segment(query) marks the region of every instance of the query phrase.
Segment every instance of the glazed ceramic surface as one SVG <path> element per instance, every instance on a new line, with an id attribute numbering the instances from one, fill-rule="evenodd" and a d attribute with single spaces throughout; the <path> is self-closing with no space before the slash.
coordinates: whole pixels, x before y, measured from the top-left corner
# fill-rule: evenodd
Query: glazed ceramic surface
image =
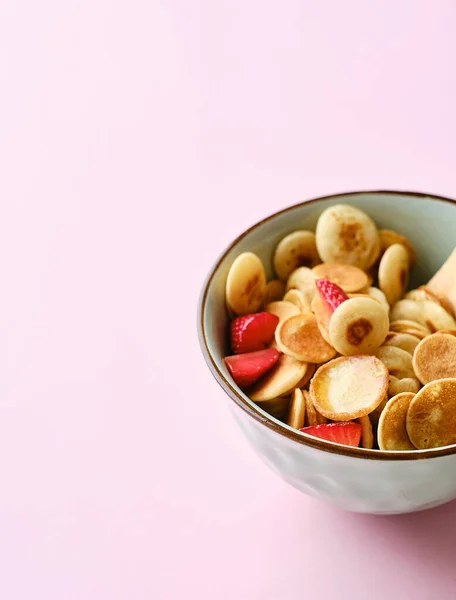
<path id="1" fill-rule="evenodd" d="M 382 452 L 374 450 L 353 449 L 316 439 L 294 430 L 265 412 L 238 389 L 227 372 L 222 358 L 227 354 L 227 335 L 228 319 L 225 308 L 225 283 L 228 271 L 234 259 L 243 251 L 253 251 L 261 258 L 270 276 L 273 250 L 280 239 L 295 229 L 315 229 L 317 220 L 322 211 L 333 204 L 344 203 L 359 207 L 371 216 L 380 228 L 393 229 L 407 236 L 417 250 L 418 260 L 412 275 L 411 286 L 425 283 L 447 258 L 455 246 L 456 203 L 452 200 L 405 192 L 358 192 L 309 201 L 282 211 L 260 222 L 238 238 L 219 259 L 210 273 L 202 291 L 198 317 L 201 346 L 210 370 L 227 394 L 233 416 L 253 448 L 266 464 L 283 479 L 304 493 L 321 499 L 346 510 L 369 513 L 388 514 L 410 512 L 432 507 L 456 498 L 456 446 L 433 450 L 408 452 Z"/>

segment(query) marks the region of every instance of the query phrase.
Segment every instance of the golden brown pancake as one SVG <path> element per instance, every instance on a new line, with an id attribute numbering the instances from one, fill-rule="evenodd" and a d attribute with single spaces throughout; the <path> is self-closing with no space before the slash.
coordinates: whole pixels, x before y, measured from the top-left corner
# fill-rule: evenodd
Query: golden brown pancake
<path id="1" fill-rule="evenodd" d="M 306 313 L 307 314 L 312 312 L 310 302 L 307 296 L 301 290 L 295 289 L 291 289 L 283 296 L 283 300 L 291 303 L 296 305 L 302 313 Z"/>
<path id="2" fill-rule="evenodd" d="M 320 263 L 321 261 L 316 248 L 315 235 L 312 231 L 299 230 L 291 233 L 283 238 L 276 247 L 273 258 L 274 269 L 278 277 L 284 282 L 286 282 L 291 273 L 296 269 L 300 267 L 304 267 L 311 268 Z"/>
<path id="3" fill-rule="evenodd" d="M 257 311 L 262 304 L 266 287 L 266 277 L 264 268 L 260 259 L 253 252 L 245 252 L 238 256 L 234 261 L 229 270 L 226 283 L 226 303 L 233 313 L 240 315 L 249 314 Z"/>
<path id="4" fill-rule="evenodd" d="M 413 356 L 415 349 L 420 341 L 418 338 L 410 334 L 393 332 L 389 332 L 384 342 L 383 346 L 394 346 L 400 348 L 404 350 Z"/>
<path id="5" fill-rule="evenodd" d="M 306 267 L 299 267 L 291 273 L 286 283 L 286 291 L 297 289 L 302 291 L 306 296 L 309 302 L 311 302 L 316 292 L 315 278 L 311 269 Z"/>
<path id="6" fill-rule="evenodd" d="M 416 375 L 421 382 L 425 384 L 438 379 L 456 377 L 456 337 L 452 335 L 438 332 L 423 339 L 418 345 L 413 356 L 413 365 Z"/>
<path id="7" fill-rule="evenodd" d="M 383 342 L 389 330 L 389 320 L 387 310 L 378 302 L 371 298 L 353 298 L 347 300 L 339 305 L 331 316 L 329 324 L 329 337 L 332 345 L 340 354 L 347 355 L 375 354 Z"/>
<path id="8" fill-rule="evenodd" d="M 300 314 L 300 311 L 298 307 L 290 302 L 281 300 L 282 301 L 278 300 L 267 304 L 264 308 L 265 311 L 275 315 L 279 318 L 279 323 L 291 317 L 292 316 Z"/>
<path id="9" fill-rule="evenodd" d="M 379 234 L 381 250 L 381 255 L 383 255 L 387 248 L 394 244 L 402 244 L 407 250 L 409 255 L 409 259 L 410 267 L 413 267 L 416 261 L 416 254 L 414 249 L 412 245 L 408 239 L 404 236 L 392 230 L 382 229 L 378 232 Z"/>
<path id="10" fill-rule="evenodd" d="M 420 390 L 421 385 L 418 379 L 414 377 L 407 377 L 400 379 L 390 374 L 389 379 L 388 395 L 390 398 L 400 393 L 406 392 L 410 392 L 415 394 Z"/>
<path id="11" fill-rule="evenodd" d="M 373 410 L 369 415 L 369 416 L 372 426 L 376 427 L 378 423 L 381 414 L 388 401 L 388 395 L 385 395 L 383 399 L 376 409 Z"/>
<path id="12" fill-rule="evenodd" d="M 340 287 L 347 293 L 353 293 L 369 286 L 369 277 L 366 272 L 352 265 L 333 263 L 324 263 L 313 268 L 313 273 L 315 278 L 328 280 L 336 284 Z"/>
<path id="13" fill-rule="evenodd" d="M 390 310 L 390 306 L 387 300 L 385 295 L 379 288 L 370 286 L 367 291 L 368 295 L 382 303 L 382 304 L 386 309 L 388 311 Z"/>
<path id="14" fill-rule="evenodd" d="M 362 429 L 361 438 L 361 447 L 367 449 L 372 449 L 373 447 L 374 439 L 372 425 L 370 419 L 368 415 L 356 419 L 361 425 Z"/>
<path id="15" fill-rule="evenodd" d="M 249 394 L 250 399 L 259 403 L 277 398 L 284 395 L 292 390 L 305 374 L 308 367 L 307 363 L 299 361 L 287 355 L 281 355 L 273 368 L 254 386 Z"/>
<path id="16" fill-rule="evenodd" d="M 335 349 L 325 341 L 320 332 L 315 315 L 298 314 L 300 315 L 293 316 L 279 324 L 275 333 L 275 337 L 278 347 L 282 352 L 299 360 L 314 363 L 322 363 L 327 361 L 334 357 L 336 353 Z"/>
<path id="17" fill-rule="evenodd" d="M 381 361 L 372 356 L 351 356 L 337 358 L 320 367 L 315 374 L 311 381 L 310 392 L 316 408 L 326 418 L 337 421 L 345 421 L 365 416 L 374 410 L 382 401 L 387 391 L 388 383 L 388 371 Z"/>
<path id="18" fill-rule="evenodd" d="M 315 426 L 319 424 L 318 419 L 317 412 L 314 405 L 313 401 L 309 392 L 305 390 L 302 391 L 305 400 L 306 406 L 306 422 L 307 426 Z"/>
<path id="19" fill-rule="evenodd" d="M 394 244 L 389 246 L 380 260 L 378 276 L 379 287 L 386 297 L 391 306 L 403 297 L 407 287 L 410 267 L 409 260 L 409 256 L 406 248 L 401 244 Z"/>
<path id="20" fill-rule="evenodd" d="M 412 358 L 409 353 L 399 348 L 392 346 L 382 346 L 378 351 L 376 355 L 386 366 L 390 374 L 395 376 L 400 379 L 407 378 L 413 378 L 415 375 L 412 363 Z"/>
<path id="21" fill-rule="evenodd" d="M 438 448 L 456 443 L 456 378 L 450 378 L 433 381 L 427 384 L 418 392 L 412 401 L 408 410 L 406 422 L 407 431 L 411 442 L 418 449 Z"/>
<path id="22" fill-rule="evenodd" d="M 406 450 L 414 450 L 415 446 L 411 442 L 408 435 L 406 427 L 406 420 L 407 414 L 410 404 L 416 394 L 404 392 L 396 395 L 389 400 L 384 409 L 380 417 L 378 425 L 377 438 L 379 446 L 381 450 L 395 451 Z"/>
<path id="23" fill-rule="evenodd" d="M 376 226 L 372 219 L 362 211 L 352 206 L 342 204 L 329 207 L 319 217 L 316 229 L 316 241 L 318 253 L 325 263 L 339 263 L 355 265 L 362 269 L 368 269 L 375 263 L 380 251 L 380 245 L 378 233 Z"/>
<path id="24" fill-rule="evenodd" d="M 303 394 L 301 390 L 296 388 L 293 391 L 291 398 L 287 419 L 287 424 L 291 427 L 298 429 L 304 427 L 305 417 L 306 402 L 304 398 Z"/>
<path id="25" fill-rule="evenodd" d="M 431 333 L 430 330 L 416 322 L 411 321 L 407 320 L 403 320 L 393 321 L 393 319 L 390 323 L 390 331 L 400 333 L 408 333 L 411 335 L 415 335 L 418 339 L 422 339 Z"/>
<path id="26" fill-rule="evenodd" d="M 314 374 L 316 370 L 316 365 L 313 363 L 308 363 L 307 362 L 308 366 L 306 373 L 302 379 L 301 380 L 296 386 L 296 387 L 301 389 L 305 388 L 311 379 Z"/>

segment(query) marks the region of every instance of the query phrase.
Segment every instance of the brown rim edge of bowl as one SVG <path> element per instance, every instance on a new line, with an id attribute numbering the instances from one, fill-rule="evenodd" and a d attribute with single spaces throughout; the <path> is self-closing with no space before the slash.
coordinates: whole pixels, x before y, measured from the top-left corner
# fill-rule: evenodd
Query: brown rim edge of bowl
<path id="1" fill-rule="evenodd" d="M 197 317 L 197 327 L 200 346 L 206 362 L 214 378 L 234 403 L 255 420 L 275 432 L 302 445 L 327 452 L 350 457 L 378 460 L 416 460 L 434 458 L 450 455 L 456 453 L 456 445 L 449 446 L 438 449 L 395 452 L 391 451 L 369 450 L 361 448 L 346 447 L 328 442 L 292 431 L 264 416 L 248 404 L 236 388 L 235 389 L 218 368 L 214 359 L 209 350 L 204 325 L 204 315 L 209 286 L 220 265 L 232 248 L 252 231 L 266 222 L 301 206 L 332 199 L 336 200 L 348 197 L 370 194 L 408 196 L 438 200 L 456 204 L 456 200 L 446 197 L 426 193 L 405 191 L 383 190 L 366 190 L 333 194 L 303 201 L 278 211 L 255 223 L 236 238 L 229 245 L 218 258 L 211 268 L 203 284 L 198 302 Z"/>

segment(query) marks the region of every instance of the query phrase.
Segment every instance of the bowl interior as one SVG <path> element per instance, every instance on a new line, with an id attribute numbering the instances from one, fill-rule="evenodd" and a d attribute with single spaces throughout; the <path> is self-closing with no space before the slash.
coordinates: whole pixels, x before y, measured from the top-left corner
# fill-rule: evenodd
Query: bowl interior
<path id="1" fill-rule="evenodd" d="M 341 203 L 351 204 L 363 210 L 373 218 L 379 228 L 393 229 L 404 235 L 411 241 L 417 252 L 417 263 L 411 275 L 410 286 L 414 287 L 426 283 L 443 263 L 455 247 L 456 239 L 454 228 L 456 221 L 456 203 L 442 198 L 401 192 L 358 192 L 309 201 L 277 213 L 254 226 L 235 241 L 220 258 L 209 276 L 202 298 L 202 330 L 209 355 L 216 367 L 217 375 L 222 376 L 229 392 L 234 390 L 223 359 L 228 352 L 227 339 L 228 318 L 225 307 L 225 283 L 230 266 L 236 257 L 244 251 L 253 251 L 263 260 L 268 278 L 272 278 L 272 254 L 277 243 L 288 233 L 297 229 L 309 229 L 314 231 L 319 215 L 329 206 Z M 279 428 L 292 431 L 289 427 L 266 413 L 245 395 L 236 390 L 236 394 L 248 406 L 265 419 L 272 420 Z"/>

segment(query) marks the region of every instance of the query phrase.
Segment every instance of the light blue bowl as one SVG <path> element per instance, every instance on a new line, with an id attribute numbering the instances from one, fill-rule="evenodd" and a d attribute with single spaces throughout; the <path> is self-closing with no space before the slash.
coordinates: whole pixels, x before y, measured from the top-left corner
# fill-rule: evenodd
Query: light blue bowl
<path id="1" fill-rule="evenodd" d="M 198 325 L 201 348 L 211 372 L 227 394 L 233 415 L 256 452 L 274 471 L 296 488 L 348 510 L 381 514 L 409 512 L 435 506 L 456 498 L 456 445 L 431 450 L 399 452 L 387 452 L 347 447 L 317 439 L 297 431 L 268 414 L 246 396 L 233 382 L 226 369 L 223 359 L 228 352 L 227 341 L 228 318 L 225 306 L 225 283 L 231 263 L 241 252 L 252 251 L 261 258 L 266 268 L 268 277 L 272 277 L 272 253 L 278 241 L 291 231 L 298 229 L 314 229 L 319 216 L 328 206 L 343 203 L 358 207 L 371 216 L 380 228 L 394 229 L 408 238 L 416 249 L 418 261 L 411 278 L 411 286 L 415 287 L 428 281 L 456 247 L 456 200 L 410 192 L 373 191 L 351 193 L 319 198 L 290 207 L 261 221 L 237 238 L 225 251 L 212 268 L 203 287 L 199 304 Z"/>

